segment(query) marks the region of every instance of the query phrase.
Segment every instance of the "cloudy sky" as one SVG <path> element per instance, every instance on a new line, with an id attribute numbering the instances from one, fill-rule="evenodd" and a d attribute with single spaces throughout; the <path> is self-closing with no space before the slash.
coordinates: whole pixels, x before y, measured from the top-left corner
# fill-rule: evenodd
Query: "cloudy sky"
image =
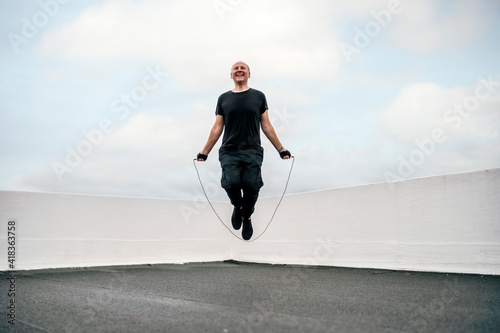
<path id="1" fill-rule="evenodd" d="M 91 1 L 45 0 L 36 1 L 0 0 L 0 62 L 1 92 L 0 190 L 40 191 L 185 199 L 199 196 L 199 186 L 192 160 L 205 144 L 213 122 L 217 96 L 233 87 L 229 74 L 231 65 L 241 59 L 251 66 L 250 86 L 266 93 L 271 119 L 283 144 L 297 157 L 288 191 L 293 193 L 496 168 L 500 167 L 500 3 L 496 0 L 382 0 L 316 1 L 294 0 L 95 0 Z M 263 135 L 265 152 L 263 196 L 280 195 L 292 162 L 281 159 Z M 218 143 L 206 163 L 197 164 L 213 199 L 226 199 L 218 186 L 220 170 L 217 157 Z"/>

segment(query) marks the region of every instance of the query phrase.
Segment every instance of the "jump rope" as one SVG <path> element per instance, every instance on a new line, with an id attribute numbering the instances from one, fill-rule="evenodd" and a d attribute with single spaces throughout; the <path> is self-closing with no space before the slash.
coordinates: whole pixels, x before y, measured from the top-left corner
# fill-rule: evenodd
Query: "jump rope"
<path id="1" fill-rule="evenodd" d="M 282 201 L 287 189 L 295 161 L 295 157 L 291 156 L 292 161 L 285 186 L 284 190 L 270 220 L 260 235 L 250 240 L 245 242 L 252 242 L 260 238 L 267 230 L 273 220 L 276 213 Z M 223 226 L 235 237 L 240 240 L 245 241 L 238 236 L 224 223 L 215 209 L 212 204 L 206 192 L 198 170 L 196 163 L 197 159 L 194 159 L 193 162 L 201 187 L 206 198 L 210 206 L 217 217 Z"/>

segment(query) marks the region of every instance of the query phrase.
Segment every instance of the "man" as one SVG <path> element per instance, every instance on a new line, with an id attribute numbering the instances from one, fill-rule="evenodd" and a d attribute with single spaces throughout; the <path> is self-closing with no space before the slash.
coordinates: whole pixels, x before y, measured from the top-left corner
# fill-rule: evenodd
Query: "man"
<path id="1" fill-rule="evenodd" d="M 234 89 L 220 95 L 217 102 L 215 123 L 212 128 L 206 145 L 197 157 L 197 161 L 205 161 L 224 130 L 223 141 L 219 151 L 219 159 L 222 169 L 221 185 L 225 190 L 234 208 L 231 220 L 234 229 L 239 230 L 243 224 L 242 235 L 243 239 L 248 240 L 252 237 L 253 231 L 251 219 L 260 189 L 263 185 L 261 174 L 261 169 L 263 158 L 263 150 L 260 139 L 260 127 L 283 159 L 289 159 L 292 155 L 281 144 L 269 119 L 268 108 L 265 95 L 261 92 L 248 86 L 248 80 L 251 76 L 249 67 L 246 63 L 239 61 L 232 66 L 230 76 L 234 83 Z"/>

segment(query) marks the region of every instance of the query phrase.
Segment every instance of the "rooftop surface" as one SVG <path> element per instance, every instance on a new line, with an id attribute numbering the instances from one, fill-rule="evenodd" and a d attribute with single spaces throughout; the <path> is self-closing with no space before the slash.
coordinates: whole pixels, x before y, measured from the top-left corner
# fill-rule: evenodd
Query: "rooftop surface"
<path id="1" fill-rule="evenodd" d="M 354 332 L 500 332 L 500 276 L 412 272 L 368 269 L 254 264 L 230 261 L 206 263 L 98 267 L 67 269 L 50 269 L 0 273 L 2 301 L 0 331 L 34 332 Z M 7 308 L 11 299 L 15 299 L 15 311 Z M 15 316 L 15 326 L 9 324 L 9 313 Z M 11 288 L 15 288 L 15 296 L 8 296 Z"/>

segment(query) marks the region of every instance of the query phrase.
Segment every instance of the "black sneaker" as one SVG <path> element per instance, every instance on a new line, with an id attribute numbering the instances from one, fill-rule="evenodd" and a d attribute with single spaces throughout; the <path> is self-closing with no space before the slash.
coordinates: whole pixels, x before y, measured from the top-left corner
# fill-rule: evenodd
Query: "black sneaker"
<path id="1" fill-rule="evenodd" d="M 243 219 L 243 223 L 242 238 L 245 240 L 250 240 L 253 234 L 253 230 L 250 217 L 249 219 Z"/>
<path id="2" fill-rule="evenodd" d="M 242 212 L 241 208 L 234 207 L 234 208 L 231 220 L 232 221 L 232 225 L 235 230 L 239 230 L 241 228 L 242 222 Z"/>

